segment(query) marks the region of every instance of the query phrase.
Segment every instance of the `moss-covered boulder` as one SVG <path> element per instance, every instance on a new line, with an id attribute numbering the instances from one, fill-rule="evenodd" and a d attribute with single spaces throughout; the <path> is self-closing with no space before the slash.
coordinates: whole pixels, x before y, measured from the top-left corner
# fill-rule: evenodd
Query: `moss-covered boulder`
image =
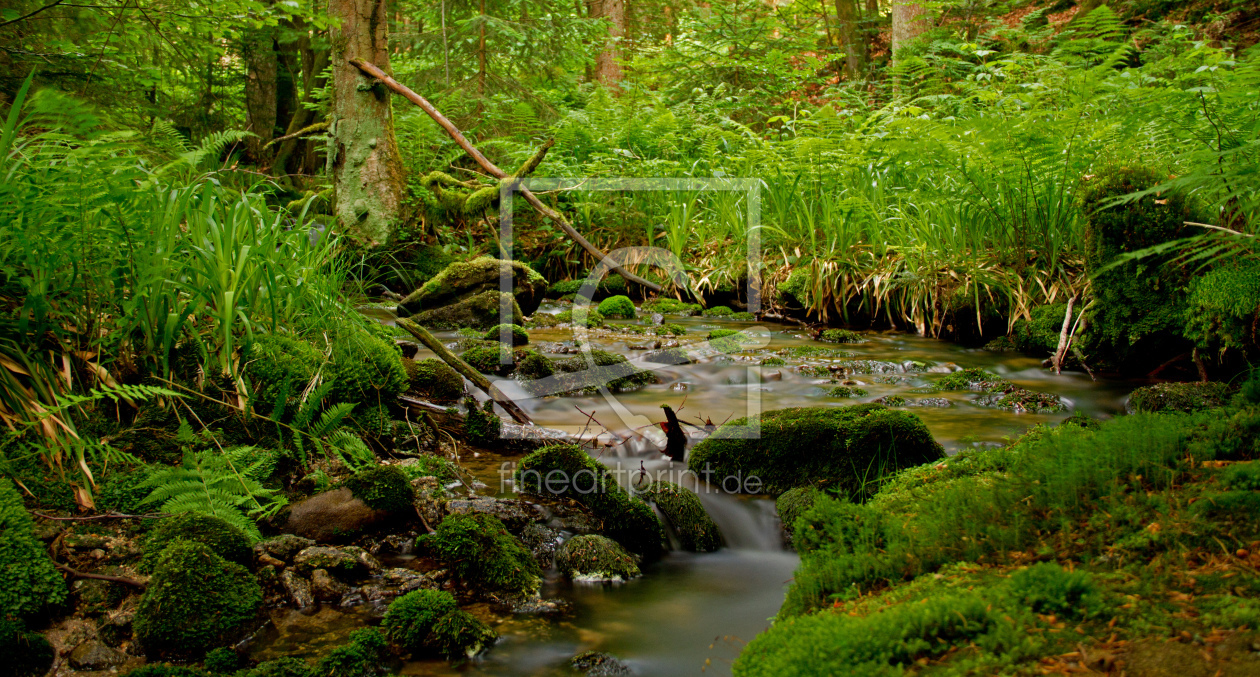
<path id="1" fill-rule="evenodd" d="M 529 361 L 528 368 L 517 373 L 517 378 L 525 389 L 536 396 L 553 395 L 587 395 L 596 393 L 602 385 L 614 392 L 630 391 L 660 381 L 654 372 L 640 368 L 629 362 L 625 356 L 600 350 L 591 350 L 588 358 L 586 354 L 559 360 L 552 360 L 536 353 L 526 356 Z"/>
<path id="2" fill-rule="evenodd" d="M 702 307 L 698 304 L 684 302 L 674 298 L 664 297 L 658 297 L 644 302 L 642 306 L 643 313 L 651 313 L 672 314 L 689 316 L 698 314 L 702 311 Z"/>
<path id="3" fill-rule="evenodd" d="M 515 357 L 511 349 L 498 343 L 477 345 L 466 350 L 460 357 L 463 361 L 473 368 L 482 373 L 504 376 L 511 374 L 516 367 Z"/>
<path id="4" fill-rule="evenodd" d="M 513 283 L 512 295 L 524 315 L 532 314 L 542 301 L 547 284 L 544 278 L 524 263 L 481 257 L 471 261 L 454 263 L 406 297 L 398 306 L 398 316 L 406 317 L 455 305 L 491 291 L 497 295 L 500 289 L 500 277 L 511 274 Z"/>
<path id="5" fill-rule="evenodd" d="M 689 468 L 698 475 L 731 491 L 776 493 L 807 484 L 832 484 L 856 497 L 866 497 L 877 487 L 879 478 L 900 469 L 938 460 L 944 456 L 943 450 L 917 416 L 875 404 L 860 404 L 845 407 L 790 408 L 763 412 L 760 421 L 741 418 L 722 425 L 715 433 L 695 446 L 688 460 Z M 753 426 L 759 426 L 760 438 L 752 439 Z"/>
<path id="6" fill-rule="evenodd" d="M 822 494 L 817 488 L 810 486 L 792 488 L 780 495 L 776 500 L 775 506 L 786 535 L 790 542 L 793 528 L 797 519 L 809 509 Z"/>
<path id="7" fill-rule="evenodd" d="M 418 324 L 433 330 L 453 330 L 466 327 L 479 330 L 485 330 L 507 320 L 509 324 L 525 325 L 525 316 L 521 307 L 511 295 L 495 291 L 485 291 L 450 305 L 420 312 L 410 318 Z M 505 307 L 510 309 L 510 317 L 503 317 L 500 310 Z"/>
<path id="8" fill-rule="evenodd" d="M 1128 402 L 1127 409 L 1131 412 L 1190 412 L 1205 409 L 1221 407 L 1228 403 L 1231 393 L 1231 388 L 1228 384 L 1219 382 L 1193 383 L 1178 383 L 1170 382 L 1141 387 L 1133 391 Z"/>
<path id="9" fill-rule="evenodd" d="M 435 624 L 430 635 L 430 644 L 437 653 L 450 659 L 471 658 L 481 653 L 498 637 L 497 633 L 476 617 L 462 610 L 456 610 L 442 616 Z"/>
<path id="10" fill-rule="evenodd" d="M 842 329 L 828 329 L 821 332 L 818 337 L 818 340 L 833 343 L 859 343 L 864 340 L 861 334 L 850 330 Z"/>
<path id="11" fill-rule="evenodd" d="M 0 670 L 0 675 L 7 677 L 38 677 L 45 674 L 51 668 L 55 653 L 50 643 L 40 634 L 28 631 L 20 621 L 10 620 L 0 617 L 0 655 L 4 655 L 4 665 Z"/>
<path id="12" fill-rule="evenodd" d="M 575 307 L 574 309 L 562 311 L 554 316 L 559 323 L 568 323 L 574 326 L 583 326 L 589 329 L 602 327 L 605 323 L 605 317 L 596 309 L 584 307 Z"/>
<path id="13" fill-rule="evenodd" d="M 32 521 L 15 486 L 8 478 L 0 478 L 0 617 L 9 616 L 24 618 L 32 618 L 44 616 L 58 607 L 65 601 L 67 594 L 66 584 L 47 555 L 46 549 L 34 535 Z"/>
<path id="14" fill-rule="evenodd" d="M 407 593 L 391 602 L 382 621 L 381 630 L 390 643 L 407 652 L 418 653 L 425 651 L 429 646 L 430 635 L 437 621 L 445 615 L 458 610 L 457 602 L 451 593 L 443 590 L 418 590 Z"/>
<path id="15" fill-rule="evenodd" d="M 393 404 L 399 395 L 407 389 L 408 379 L 399 348 L 374 332 L 350 331 L 333 342 L 333 363 L 328 369 L 328 375 L 335 383 L 331 394 L 335 401 L 353 403 L 376 408 Z"/>
<path id="16" fill-rule="evenodd" d="M 448 563 L 453 572 L 476 589 L 518 595 L 530 595 L 536 593 L 541 583 L 541 571 L 530 552 L 511 534 L 497 517 L 486 513 L 475 513 L 448 515 L 427 540 L 434 553 Z"/>
<path id="17" fill-rule="evenodd" d="M 179 540 L 201 543 L 228 561 L 244 566 L 251 566 L 253 554 L 249 538 L 236 527 L 221 519 L 200 513 L 189 512 L 165 517 L 142 540 L 143 556 L 140 565 L 141 571 L 152 571 L 165 547 Z"/>
<path id="18" fill-rule="evenodd" d="M 356 473 L 343 482 L 342 486 L 350 490 L 353 496 L 361 500 L 370 508 L 396 514 L 407 511 L 412 507 L 414 495 L 405 473 L 396 466 L 380 466 Z"/>
<path id="19" fill-rule="evenodd" d="M 599 305 L 597 309 L 601 315 L 607 318 L 616 319 L 634 319 L 636 315 L 635 307 L 633 301 L 626 296 L 618 295 L 603 300 Z"/>
<path id="20" fill-rule="evenodd" d="M 670 482 L 658 481 L 650 484 L 638 492 L 639 496 L 645 500 L 654 504 L 670 525 L 684 550 L 696 552 L 713 552 L 722 546 L 722 536 L 717 526 L 709 516 L 697 495 L 690 490 Z"/>
<path id="21" fill-rule="evenodd" d="M 418 361 L 407 360 L 403 363 L 408 375 L 408 392 L 431 401 L 444 403 L 458 401 L 464 395 L 464 379 L 459 373 L 440 359 L 430 358 Z"/>
<path id="22" fill-rule="evenodd" d="M 470 398 L 466 400 L 467 410 L 463 425 L 465 439 L 470 444 L 484 448 L 496 445 L 501 438 L 502 420 L 493 410 L 494 404 L 493 400 L 488 400 L 480 406 Z"/>
<path id="23" fill-rule="evenodd" d="M 568 578 L 579 581 L 590 582 L 624 582 L 640 576 L 641 572 L 634 559 L 621 545 L 611 539 L 597 535 L 580 535 L 569 539 L 562 544 L 555 556 L 557 569 Z"/>
<path id="24" fill-rule="evenodd" d="M 278 334 L 263 334 L 256 336 L 245 352 L 245 373 L 249 383 L 250 403 L 254 410 L 264 414 L 270 413 L 283 397 L 285 403 L 298 398 L 326 361 L 324 354 L 315 345 L 303 340 Z"/>
<path id="25" fill-rule="evenodd" d="M 614 479 L 609 470 L 576 445 L 550 445 L 534 452 L 521 460 L 514 478 L 516 490 L 529 494 L 572 499 L 584 505 L 603 522 L 603 533 L 614 539 L 633 552 L 650 557 L 659 555 L 663 548 L 664 534 L 662 526 L 652 510 L 646 503 L 629 495 Z"/>
<path id="26" fill-rule="evenodd" d="M 284 530 L 288 533 L 323 543 L 344 541 L 387 523 L 413 509 L 413 492 L 404 472 L 396 466 L 381 466 L 357 473 L 344 481 L 337 488 L 317 494 L 297 503 L 291 508 Z"/>
<path id="27" fill-rule="evenodd" d="M 149 584 L 140 600 L 133 623 L 134 635 L 149 656 L 196 656 L 229 640 L 253 619 L 262 601 L 262 591 L 256 580 L 244 567 L 226 560 L 205 544 L 188 541 L 176 541 L 165 548 L 159 557 Z"/>
<path id="28" fill-rule="evenodd" d="M 514 324 L 500 324 L 486 331 L 482 337 L 482 340 L 503 343 L 513 346 L 521 346 L 528 345 L 530 341 L 529 333 L 521 326 Z M 506 331 L 507 341 L 504 341 L 504 335 Z"/>

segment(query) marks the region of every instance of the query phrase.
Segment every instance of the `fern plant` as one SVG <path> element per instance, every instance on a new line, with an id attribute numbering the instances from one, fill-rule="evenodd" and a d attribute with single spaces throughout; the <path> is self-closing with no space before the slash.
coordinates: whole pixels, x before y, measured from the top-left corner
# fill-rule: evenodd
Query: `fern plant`
<path id="1" fill-rule="evenodd" d="M 194 512 L 216 517 L 238 528 L 253 540 L 262 538 L 255 521 L 275 515 L 287 504 L 287 499 L 273 490 L 265 488 L 259 481 L 275 471 L 276 454 L 252 447 L 235 447 L 219 452 L 209 450 L 186 454 L 182 466 L 161 469 L 153 473 L 142 485 L 154 489 L 142 503 L 159 505 L 160 512 L 172 514 Z M 180 428 L 185 440 L 191 431 L 185 425 Z"/>

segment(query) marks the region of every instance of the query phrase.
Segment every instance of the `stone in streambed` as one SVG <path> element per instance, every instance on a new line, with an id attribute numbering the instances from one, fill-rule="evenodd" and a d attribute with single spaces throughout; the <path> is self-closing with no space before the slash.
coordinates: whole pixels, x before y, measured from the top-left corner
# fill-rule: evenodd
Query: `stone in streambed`
<path id="1" fill-rule="evenodd" d="M 499 260 L 488 257 L 481 257 L 471 261 L 454 263 L 406 297 L 398 306 L 398 315 L 403 318 L 461 303 L 486 292 L 499 293 L 502 276 L 511 275 L 513 284 L 512 295 L 523 314 L 533 314 L 541 303 L 547 286 L 546 280 L 528 266 L 520 262 Z M 492 324 L 479 328 L 489 328 Z"/>

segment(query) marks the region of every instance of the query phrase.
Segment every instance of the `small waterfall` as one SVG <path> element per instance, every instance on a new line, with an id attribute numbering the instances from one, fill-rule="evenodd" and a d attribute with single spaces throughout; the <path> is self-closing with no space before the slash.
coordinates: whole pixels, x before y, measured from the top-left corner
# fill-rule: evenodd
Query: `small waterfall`
<path id="1" fill-rule="evenodd" d="M 697 492 L 703 506 L 721 531 L 728 547 L 735 550 L 747 550 L 763 552 L 776 552 L 784 549 L 781 531 L 772 500 L 761 498 L 740 498 L 700 486 Z"/>

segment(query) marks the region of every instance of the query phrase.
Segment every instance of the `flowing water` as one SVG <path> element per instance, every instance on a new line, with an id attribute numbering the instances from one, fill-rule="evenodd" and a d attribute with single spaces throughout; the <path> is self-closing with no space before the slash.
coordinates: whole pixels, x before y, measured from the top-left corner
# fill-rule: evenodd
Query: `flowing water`
<path id="1" fill-rule="evenodd" d="M 778 609 L 797 563 L 796 554 L 785 549 L 771 499 L 730 495 L 698 482 L 659 453 L 665 442 L 656 423 L 664 419 L 659 405 L 670 404 L 683 419 L 718 423 L 756 411 L 796 406 L 840 406 L 896 394 L 912 400 L 933 397 L 937 406 L 912 407 L 951 454 L 970 446 L 1000 443 L 1038 423 L 1059 421 L 1071 413 L 1019 414 L 976 406 L 971 392 L 930 392 L 933 380 L 958 367 L 983 367 L 1027 389 L 1060 395 L 1073 410 L 1104 418 L 1119 413 L 1134 383 L 1093 381 L 1083 373 L 1052 374 L 1033 359 L 1013 353 L 996 354 L 902 333 L 866 333 L 864 343 L 839 346 L 809 340 L 796 327 L 698 318 L 666 318 L 689 329 L 684 342 L 701 338 L 712 329 L 761 327 L 768 331 L 769 345 L 742 355 L 709 357 L 688 365 L 668 366 L 640 363 L 655 370 L 662 383 L 613 396 L 531 398 L 511 380 L 500 381 L 501 389 L 514 395 L 538 425 L 597 438 L 597 459 L 622 472 L 623 483 L 641 471 L 686 483 L 695 490 L 724 535 L 727 547 L 710 554 L 671 552 L 659 562 L 646 566 L 642 578 L 616 586 L 575 584 L 549 573 L 542 593 L 545 598 L 561 598 L 571 603 L 572 613 L 556 617 L 511 616 L 496 627 L 502 638 L 487 654 L 471 663 L 451 668 L 444 662 L 413 662 L 402 665 L 402 674 L 569 675 L 567 659 L 584 650 L 606 651 L 620 657 L 639 675 L 730 674 L 730 664 L 744 643 L 764 629 Z M 801 373 L 797 366 L 826 364 L 829 360 L 788 357 L 785 367 L 757 367 L 758 362 L 775 351 L 796 346 L 823 346 L 851 352 L 855 359 L 879 361 L 878 374 L 846 375 L 868 394 L 847 400 L 827 396 L 834 381 Z M 516 457 L 484 452 L 460 460 L 486 485 L 485 494 L 511 495 L 510 468 Z M 637 358 L 648 351 L 631 347 L 659 340 L 601 331 L 585 338 L 593 347 Z M 573 345 L 569 329 L 531 330 L 534 343 L 556 349 Z M 323 609 L 325 625 L 334 636 L 365 622 L 353 614 Z M 271 651 L 286 643 L 314 642 L 299 620 L 291 634 L 275 633 L 262 643 Z M 455 341 L 457 334 L 439 334 L 441 339 Z"/>

